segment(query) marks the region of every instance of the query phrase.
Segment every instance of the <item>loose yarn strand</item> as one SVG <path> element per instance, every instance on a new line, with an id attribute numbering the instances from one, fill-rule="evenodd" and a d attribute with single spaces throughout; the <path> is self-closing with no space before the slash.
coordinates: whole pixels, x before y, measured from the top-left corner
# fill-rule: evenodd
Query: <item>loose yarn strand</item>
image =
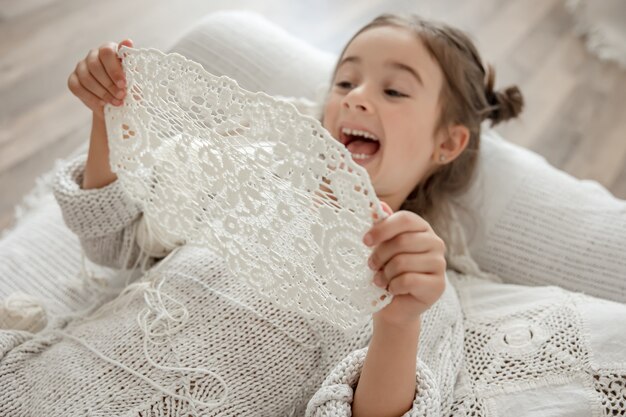
<path id="1" fill-rule="evenodd" d="M 59 335 L 69 338 L 85 347 L 101 359 L 126 371 L 138 377 L 165 394 L 177 399 L 184 400 L 196 406 L 212 408 L 223 405 L 228 396 L 228 387 L 224 379 L 213 371 L 199 367 L 173 367 L 160 365 L 149 355 L 148 341 L 155 345 L 164 345 L 173 335 L 179 331 L 189 317 L 189 313 L 184 304 L 169 295 L 162 292 L 162 287 L 166 279 L 161 279 L 155 284 L 156 280 L 144 281 L 150 277 L 157 274 L 162 267 L 166 264 L 181 247 L 177 247 L 162 261 L 147 273 L 142 282 L 132 284 L 125 288 L 116 301 L 126 299 L 126 307 L 138 293 L 143 293 L 147 309 L 137 315 L 138 324 L 144 335 L 143 340 L 143 352 L 146 359 L 152 366 L 165 372 L 194 373 L 206 374 L 214 378 L 223 388 L 223 394 L 220 399 L 209 401 L 202 401 L 171 392 L 146 376 L 111 358 L 101 353 L 81 339 L 61 330 L 54 331 Z M 170 312 L 165 304 L 168 300 L 178 308 L 174 312 Z M 102 308 L 97 314 L 89 319 L 101 316 L 105 311 L 110 311 L 110 308 Z M 148 323 L 148 318 L 151 313 L 155 315 L 154 321 Z M 119 304 L 114 301 L 108 307 L 114 306 L 114 312 Z M 164 338 L 164 341 L 157 341 L 156 338 Z"/>
<path id="2" fill-rule="evenodd" d="M 90 351 L 100 359 L 112 365 L 122 369 L 145 382 L 162 393 L 171 397 L 182 401 L 193 402 L 194 404 L 202 407 L 213 408 L 217 407 L 223 404 L 226 398 L 225 397 L 217 401 L 206 402 L 183 396 L 175 393 L 160 385 L 151 379 L 118 361 L 110 358 L 104 355 L 81 339 L 61 330 L 55 330 L 54 333 L 71 340 L 81 345 Z M 223 381 L 221 377 L 219 381 Z"/>

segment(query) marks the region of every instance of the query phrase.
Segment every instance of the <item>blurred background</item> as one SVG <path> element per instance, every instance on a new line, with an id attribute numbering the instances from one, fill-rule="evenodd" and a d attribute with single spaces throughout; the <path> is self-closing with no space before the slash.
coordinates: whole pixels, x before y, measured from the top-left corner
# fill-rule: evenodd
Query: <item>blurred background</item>
<path id="1" fill-rule="evenodd" d="M 361 0 L 357 1 L 209 0 L 0 0 L 0 232 L 13 223 L 13 208 L 34 185 L 36 178 L 53 167 L 56 159 L 65 157 L 90 137 L 91 113 L 67 88 L 67 79 L 78 61 L 84 58 L 89 50 L 106 42 L 132 38 L 136 47 L 151 47 L 166 51 L 196 22 L 205 15 L 218 10 L 241 9 L 256 11 L 293 34 L 324 50 L 337 53 L 356 30 L 381 12 L 413 12 L 449 23 L 469 32 L 486 61 L 496 65 L 496 87 L 518 84 L 526 98 L 526 107 L 521 118 L 496 129 L 508 140 L 538 152 L 555 166 L 577 177 L 597 180 L 619 198 L 626 199 L 626 52 L 626 23 L 626 0 Z"/>

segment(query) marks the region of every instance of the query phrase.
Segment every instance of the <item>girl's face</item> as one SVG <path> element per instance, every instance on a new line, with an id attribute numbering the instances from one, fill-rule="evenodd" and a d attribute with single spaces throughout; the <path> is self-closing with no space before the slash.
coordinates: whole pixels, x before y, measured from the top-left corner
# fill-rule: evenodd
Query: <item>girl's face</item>
<path id="1" fill-rule="evenodd" d="M 443 80 L 443 74 L 438 64 L 431 56 L 421 41 L 408 29 L 393 27 L 376 27 L 359 34 L 349 45 L 342 56 L 325 105 L 323 121 L 324 127 L 338 140 L 347 145 L 354 160 L 367 170 L 378 197 L 390 205 L 394 211 L 398 209 L 411 191 L 422 180 L 437 166 L 433 156 L 437 145 L 435 133 L 435 127 L 440 113 L 439 98 Z M 367 132 L 365 137 L 358 131 Z"/>

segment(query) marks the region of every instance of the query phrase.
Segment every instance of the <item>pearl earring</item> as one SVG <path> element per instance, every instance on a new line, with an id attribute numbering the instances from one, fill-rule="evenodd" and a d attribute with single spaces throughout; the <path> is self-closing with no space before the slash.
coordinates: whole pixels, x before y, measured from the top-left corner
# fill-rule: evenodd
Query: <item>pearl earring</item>
<path id="1" fill-rule="evenodd" d="M 440 155 L 439 157 L 439 161 L 442 162 L 444 162 L 446 160 L 446 156 L 444 155 Z"/>

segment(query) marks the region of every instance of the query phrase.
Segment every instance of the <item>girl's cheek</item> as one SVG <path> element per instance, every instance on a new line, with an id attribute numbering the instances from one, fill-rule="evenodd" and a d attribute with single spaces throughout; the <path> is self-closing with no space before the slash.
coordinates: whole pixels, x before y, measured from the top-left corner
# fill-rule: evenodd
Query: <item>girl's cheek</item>
<path id="1" fill-rule="evenodd" d="M 323 125 L 327 130 L 331 130 L 330 128 L 334 125 L 337 117 L 338 104 L 335 100 L 331 98 L 326 104 L 323 114 Z"/>

